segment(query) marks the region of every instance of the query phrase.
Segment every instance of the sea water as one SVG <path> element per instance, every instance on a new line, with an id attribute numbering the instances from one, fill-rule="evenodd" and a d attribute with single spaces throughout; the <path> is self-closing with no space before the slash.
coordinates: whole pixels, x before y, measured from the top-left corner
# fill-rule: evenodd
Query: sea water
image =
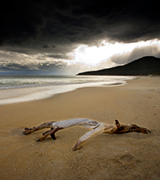
<path id="1" fill-rule="evenodd" d="M 20 88 L 29 87 L 38 87 L 64 85 L 71 85 L 75 84 L 79 85 L 94 83 L 103 83 L 112 85 L 117 83 L 124 84 L 126 80 L 131 79 L 133 78 L 129 76 L 0 76 L 0 89 Z"/>
<path id="2" fill-rule="evenodd" d="M 63 93 L 65 92 L 74 90 L 78 88 L 85 87 L 106 86 L 110 86 L 121 85 L 125 84 L 127 79 L 128 80 L 133 79 L 133 77 L 129 76 L 0 76 L 0 104 L 16 103 L 17 102 L 36 100 L 45 98 L 50 97 L 56 94 Z"/>

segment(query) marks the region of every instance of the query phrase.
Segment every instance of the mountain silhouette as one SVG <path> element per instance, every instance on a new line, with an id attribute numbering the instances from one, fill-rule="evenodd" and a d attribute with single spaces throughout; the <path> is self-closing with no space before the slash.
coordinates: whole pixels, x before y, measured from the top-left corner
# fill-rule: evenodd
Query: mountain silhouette
<path id="1" fill-rule="evenodd" d="M 151 56 L 147 56 L 133 61 L 125 65 L 115 67 L 111 68 L 103 69 L 95 71 L 89 71 L 76 74 L 78 75 L 132 75 L 130 76 L 139 75 L 160 75 L 160 58 L 158 58 Z"/>

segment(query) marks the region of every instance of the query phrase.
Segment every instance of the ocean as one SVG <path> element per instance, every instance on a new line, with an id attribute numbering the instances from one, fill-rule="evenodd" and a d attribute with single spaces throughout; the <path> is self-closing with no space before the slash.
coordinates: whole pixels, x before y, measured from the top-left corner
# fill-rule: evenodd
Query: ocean
<path id="1" fill-rule="evenodd" d="M 71 85 L 75 84 L 80 85 L 94 83 L 104 83 L 109 85 L 120 84 L 124 84 L 126 80 L 132 79 L 134 77 L 128 76 L 0 76 L 0 89 L 7 89 L 31 87 L 38 87 L 64 85 Z"/>
<path id="2" fill-rule="evenodd" d="M 127 80 L 133 79 L 135 77 L 127 76 L 0 76 L 0 104 L 5 104 L 18 102 L 36 100 L 45 98 L 61 93 L 74 90 L 78 88 L 84 87 L 107 86 L 112 86 L 121 85 L 125 84 Z"/>

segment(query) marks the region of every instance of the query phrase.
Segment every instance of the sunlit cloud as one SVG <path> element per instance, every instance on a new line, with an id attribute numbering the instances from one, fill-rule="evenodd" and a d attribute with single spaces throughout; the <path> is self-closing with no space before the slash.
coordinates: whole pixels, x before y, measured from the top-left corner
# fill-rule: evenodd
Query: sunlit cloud
<path id="1" fill-rule="evenodd" d="M 153 50 L 155 48 L 160 48 L 160 41 L 156 39 L 153 40 L 136 42 L 134 43 L 111 43 L 104 41 L 102 41 L 101 46 L 93 46 L 91 47 L 86 45 L 82 45 L 77 48 L 74 52 L 73 55 L 76 62 L 80 63 L 80 62 L 85 64 L 89 66 L 97 66 L 97 65 L 109 60 L 112 56 L 118 55 L 118 56 L 130 53 L 135 49 L 144 49 L 148 47 L 155 47 L 151 49 Z M 148 51 L 147 56 L 148 54 L 148 53 L 152 53 Z M 142 56 L 145 56 L 145 52 L 144 55 Z M 142 53 L 144 52 L 143 50 Z"/>

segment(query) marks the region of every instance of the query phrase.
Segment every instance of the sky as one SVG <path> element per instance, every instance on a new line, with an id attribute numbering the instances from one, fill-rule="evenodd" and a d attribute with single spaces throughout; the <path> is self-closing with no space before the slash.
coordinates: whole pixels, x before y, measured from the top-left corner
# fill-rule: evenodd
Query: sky
<path id="1" fill-rule="evenodd" d="M 39 74 L 52 75 L 73 75 L 84 71 L 101 69 L 113 67 L 125 64 L 144 56 L 151 56 L 160 57 L 160 27 L 159 4 L 158 0 L 139 0 L 129 1 L 123 0 L 119 1 L 109 0 L 64 0 L 25 0 L 21 1 L 6 1 L 1 4 L 0 21 L 0 74 L 20 74 L 35 75 Z"/>

